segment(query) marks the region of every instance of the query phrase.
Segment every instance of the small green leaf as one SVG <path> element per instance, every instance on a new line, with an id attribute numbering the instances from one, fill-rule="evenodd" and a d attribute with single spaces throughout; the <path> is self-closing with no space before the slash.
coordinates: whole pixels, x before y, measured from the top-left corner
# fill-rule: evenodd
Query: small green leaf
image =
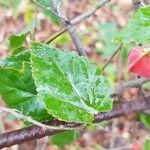
<path id="1" fill-rule="evenodd" d="M 140 8 L 140 12 L 141 12 L 143 16 L 147 17 L 145 18 L 150 18 L 150 5 L 146 5 L 148 6 L 142 7 Z"/>
<path id="2" fill-rule="evenodd" d="M 150 150 L 150 139 L 146 139 L 143 147 L 143 150 Z"/>
<path id="3" fill-rule="evenodd" d="M 30 53 L 27 51 L 24 50 L 26 49 L 22 47 L 22 48 L 16 49 L 19 50 L 20 49 L 21 52 L 20 53 L 16 52 L 18 53 L 14 55 L 12 55 L 8 57 L 4 60 L 0 62 L 0 66 L 3 67 L 12 68 L 16 69 L 20 69 L 21 71 L 22 67 L 22 62 L 24 61 L 25 62 L 29 62 L 30 60 Z"/>
<path id="4" fill-rule="evenodd" d="M 116 26 L 115 24 L 110 22 L 110 23 L 97 24 L 99 25 L 97 26 L 96 27 L 98 33 L 97 36 L 97 42 L 102 44 L 102 47 L 98 48 L 97 49 L 98 52 L 102 53 L 104 57 L 110 57 L 114 52 L 116 48 L 116 47 L 112 42 L 112 40 L 114 36 L 117 31 Z"/>
<path id="5" fill-rule="evenodd" d="M 139 118 L 144 125 L 149 129 L 150 129 L 150 115 L 140 113 L 139 116 Z"/>
<path id="6" fill-rule="evenodd" d="M 135 42 L 137 44 L 142 44 L 146 43 L 150 41 L 150 12 L 149 14 L 150 10 L 150 5 L 147 6 L 139 8 L 137 12 L 134 15 L 129 21 L 126 27 L 122 30 L 121 31 L 114 39 L 114 41 L 119 42 L 127 43 L 131 42 Z"/>
<path id="7" fill-rule="evenodd" d="M 51 118 L 51 116 L 47 114 L 46 110 L 44 108 L 44 102 L 39 99 L 37 99 L 36 94 L 37 94 L 35 85 L 31 75 L 31 70 L 29 62 L 29 56 L 30 56 L 29 52 L 23 51 L 23 52 L 10 56 L 5 60 L 1 63 L 0 68 L 0 94 L 7 105 L 11 108 L 17 109 L 17 110 L 21 111 L 24 115 L 31 116 L 35 119 L 39 121 L 46 121 L 46 120 Z"/>
<path id="8" fill-rule="evenodd" d="M 37 43 L 33 43 L 31 47 L 31 64 L 32 68 L 33 76 L 37 88 L 38 96 L 41 99 L 45 102 L 45 107 L 49 113 L 56 117 L 65 121 L 73 121 L 87 123 L 91 123 L 93 119 L 93 115 L 98 113 L 100 111 L 110 111 L 112 106 L 112 102 L 109 97 L 110 93 L 110 89 L 108 83 L 105 78 L 101 75 L 101 71 L 95 64 L 91 63 L 85 58 L 72 53 L 71 52 L 63 51 L 50 45 L 43 44 Z"/>
<path id="9" fill-rule="evenodd" d="M 45 7 L 45 9 L 42 9 L 43 12 L 45 16 L 57 25 L 59 25 L 60 21 L 60 17 L 59 19 L 58 16 L 57 16 L 50 11 L 46 10 L 46 8 L 49 8 L 53 11 L 55 11 L 55 7 L 54 9 L 55 5 L 57 9 L 58 8 L 58 4 L 62 1 L 60 0 L 55 0 L 54 3 L 54 5 L 52 2 L 48 0 L 38 0 L 36 1 Z"/>
<path id="10" fill-rule="evenodd" d="M 75 131 L 67 131 L 60 133 L 52 136 L 51 140 L 52 144 L 56 145 L 60 147 L 64 147 L 64 146 L 69 144 L 75 140 L 79 137 L 79 133 Z"/>
<path id="11" fill-rule="evenodd" d="M 22 46 L 25 41 L 28 34 L 29 33 L 22 33 L 24 34 L 12 35 L 10 36 L 8 40 L 9 40 L 9 48 L 13 51 L 21 47 L 22 47 Z"/>
<path id="12" fill-rule="evenodd" d="M 33 5 L 30 5 L 30 3 L 27 7 L 27 8 L 24 15 L 24 20 L 27 26 L 28 25 L 31 23 L 31 22 L 33 18 L 33 14 L 34 10 Z"/>

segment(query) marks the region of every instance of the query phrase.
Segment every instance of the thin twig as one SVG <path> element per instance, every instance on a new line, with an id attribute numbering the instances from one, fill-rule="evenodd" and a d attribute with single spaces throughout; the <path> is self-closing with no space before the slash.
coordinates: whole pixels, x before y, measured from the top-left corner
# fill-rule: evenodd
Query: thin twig
<path id="1" fill-rule="evenodd" d="M 126 89 L 132 87 L 139 87 L 139 86 L 144 84 L 148 82 L 150 82 L 150 78 L 139 78 L 134 80 L 133 80 L 122 83 L 117 84 L 112 94 L 111 93 L 111 97 L 115 97 L 120 93 Z"/>
<path id="2" fill-rule="evenodd" d="M 39 122 L 35 120 L 29 116 L 24 116 L 26 115 L 21 114 L 21 112 L 19 112 L 19 111 L 15 109 L 11 109 L 0 106 L 0 109 L 3 113 L 3 111 L 6 112 L 13 114 L 13 115 L 19 119 L 21 119 L 25 121 L 29 122 L 40 127 L 44 129 L 48 129 L 61 130 L 59 129 L 64 130 L 68 130 L 81 129 L 82 127 L 81 126 L 77 128 L 67 128 L 61 125 L 62 126 L 56 126 L 58 127 L 46 125 Z"/>
<path id="3" fill-rule="evenodd" d="M 146 5 L 144 1 L 145 0 L 132 0 L 132 2 L 135 8 L 140 8 L 138 7 L 145 6 Z"/>
<path id="4" fill-rule="evenodd" d="M 47 41 L 46 39 L 46 43 L 49 44 L 61 35 L 67 31 L 67 27 L 66 26 L 64 27 L 57 32 L 55 33 L 51 36 L 50 37 Z"/>
<path id="5" fill-rule="evenodd" d="M 35 17 L 34 24 L 31 37 L 32 42 L 33 41 L 37 40 L 35 38 L 35 34 L 37 21 L 38 17 L 37 19 L 38 15 L 38 9 L 36 5 L 35 12 Z"/>
<path id="6" fill-rule="evenodd" d="M 44 141 L 44 144 L 42 146 L 40 150 L 45 150 L 46 147 L 49 141 L 49 137 L 48 135 Z"/>
<path id="7" fill-rule="evenodd" d="M 118 52 L 122 49 L 123 44 L 122 42 L 116 50 L 106 62 L 102 67 L 101 70 L 104 71 L 104 70 L 107 66 L 112 60 Z"/>
<path id="8" fill-rule="evenodd" d="M 5 129 L 3 119 L 2 114 L 0 114 L 0 133 L 4 133 L 5 131 Z"/>
<path id="9" fill-rule="evenodd" d="M 17 130 L 2 134 L 0 134 L 0 148 L 12 146 L 13 145 L 22 143 L 26 141 L 32 140 L 37 138 L 41 138 L 45 136 L 56 134 L 64 131 L 60 130 L 56 130 L 48 129 L 44 129 L 38 126 L 34 125 L 31 126 L 23 129 L 21 129 Z M 108 112 L 100 113 L 94 116 L 94 120 L 93 123 L 97 123 L 105 120 L 109 120 L 115 118 L 126 115 L 128 115 L 134 112 L 140 112 L 144 110 L 150 109 L 150 97 L 144 97 L 146 98 L 138 99 L 135 101 L 129 101 L 123 102 L 119 104 L 115 105 L 111 112 Z M 76 123 L 65 123 L 64 121 L 63 125 L 66 127 L 77 127 L 81 125 L 82 124 Z M 52 125 L 52 122 L 51 123 Z"/>
<path id="10" fill-rule="evenodd" d="M 45 150 L 47 145 L 49 141 L 49 136 L 44 137 L 43 140 L 39 139 L 36 140 L 36 147 L 35 150 Z M 42 142 L 42 141 L 44 141 Z M 44 142 L 44 143 L 43 143 Z"/>
<path id="11" fill-rule="evenodd" d="M 41 146 L 40 139 L 36 139 L 36 143 L 35 150 L 41 150 Z"/>
<path id="12" fill-rule="evenodd" d="M 84 20 L 89 17 L 93 15 L 96 11 L 102 7 L 111 0 L 105 0 L 105 1 L 101 3 L 95 7 L 85 12 L 79 16 L 70 21 L 70 23 L 72 26 L 75 25 L 83 20 Z M 61 29 L 56 33 L 49 38 L 46 42 L 48 45 L 50 43 L 62 34 L 67 31 L 68 28 L 66 26 Z"/>
<path id="13" fill-rule="evenodd" d="M 88 18 L 92 15 L 99 9 L 104 6 L 104 5 L 110 1 L 112 0 L 106 0 L 104 1 L 103 2 L 98 4 L 98 5 L 93 8 L 92 8 L 84 13 L 77 17 L 71 21 L 71 24 L 74 25 L 79 22 Z"/>
<path id="14" fill-rule="evenodd" d="M 79 55 L 84 55 L 85 57 L 84 49 L 80 41 L 77 36 L 76 32 L 75 27 L 70 24 L 69 24 L 65 22 L 63 21 L 65 20 L 62 20 L 63 24 L 65 24 L 70 35 L 72 40 L 75 45 L 76 48 Z M 54 8 L 57 12 L 63 19 L 64 17 L 66 21 L 67 20 L 70 22 L 71 21 L 67 19 L 65 15 L 63 11 L 61 9 L 60 11 L 60 6 L 59 4 L 59 8 L 56 8 L 55 4 L 54 6 L 54 1 L 52 1 L 52 3 L 54 7 Z"/>
<path id="15" fill-rule="evenodd" d="M 116 127 L 118 123 L 118 120 L 116 119 L 115 118 L 112 122 L 112 126 L 111 139 L 109 148 L 112 149 L 115 147 L 116 133 Z"/>
<path id="16" fill-rule="evenodd" d="M 75 27 L 70 24 L 67 23 L 62 20 L 63 22 L 66 26 L 72 40 L 74 44 L 79 55 L 86 56 L 85 51 L 84 53 L 84 49 L 77 35 Z M 66 18 L 65 14 L 64 13 L 61 9 L 60 11 L 60 6 L 59 9 L 57 8 L 54 9 L 58 11 L 56 12 L 62 15 L 60 16 L 66 19 L 64 20 L 68 20 L 70 23 L 70 20 Z"/>
<path id="17" fill-rule="evenodd" d="M 80 56 L 86 56 L 85 51 L 77 35 L 76 30 L 74 26 L 68 25 L 68 31 L 72 39 L 72 40 L 74 43 L 78 53 Z"/>

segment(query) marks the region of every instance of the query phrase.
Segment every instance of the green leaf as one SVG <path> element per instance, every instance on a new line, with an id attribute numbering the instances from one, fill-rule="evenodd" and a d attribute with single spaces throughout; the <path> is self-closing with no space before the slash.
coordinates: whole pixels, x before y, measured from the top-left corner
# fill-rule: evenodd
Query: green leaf
<path id="1" fill-rule="evenodd" d="M 112 102 L 109 97 L 110 93 L 110 89 L 108 83 L 105 78 L 101 75 L 101 71 L 95 64 L 91 63 L 85 58 L 72 53 L 71 52 L 63 51 L 50 45 L 43 44 L 37 43 L 33 43 L 31 47 L 31 63 L 33 75 L 37 89 L 38 95 L 39 98 L 44 100 L 45 104 L 45 108 L 47 109 L 48 113 L 56 117 L 65 121 L 71 121 L 87 123 L 91 123 L 93 119 L 93 115 L 98 113 L 100 111 L 110 111 L 112 106 Z"/>
<path id="2" fill-rule="evenodd" d="M 138 10 L 135 14 L 129 21 L 126 27 L 122 30 L 121 31 L 115 38 L 114 41 L 119 42 L 129 43 L 130 42 L 135 42 L 137 44 L 142 44 L 146 43 L 150 41 L 150 12 L 149 14 L 150 10 L 150 5 L 147 6 L 143 7 L 142 7 L 138 9 Z"/>
<path id="3" fill-rule="evenodd" d="M 143 6 L 140 10 L 141 13 L 144 17 L 144 25 L 146 26 L 150 26 L 150 5 L 145 7 L 143 9 Z"/>
<path id="4" fill-rule="evenodd" d="M 13 8 L 14 17 L 15 16 L 19 15 L 18 14 L 18 9 L 21 2 L 21 0 L 12 0 L 11 5 Z"/>
<path id="5" fill-rule="evenodd" d="M 12 68 L 16 69 L 20 69 L 21 71 L 22 67 L 22 62 L 24 61 L 25 62 L 29 62 L 30 60 L 30 54 L 27 50 L 26 52 L 24 47 L 22 47 L 16 50 L 20 50 L 21 52 L 14 55 L 12 55 L 8 57 L 4 60 L 0 62 L 0 66 L 3 67 Z"/>
<path id="6" fill-rule="evenodd" d="M 34 8 L 33 5 L 28 4 L 27 7 L 27 8 L 24 15 L 24 20 L 26 25 L 29 25 L 33 19 Z"/>
<path id="7" fill-rule="evenodd" d="M 53 3 L 51 1 L 47 0 L 38 0 L 36 1 L 45 7 L 45 9 L 41 9 L 46 17 L 56 24 L 57 25 L 59 25 L 60 21 L 60 17 L 59 19 L 58 16 L 57 16 L 51 12 L 47 10 L 46 9 L 46 8 L 50 8 L 51 10 L 55 11 L 55 7 L 54 9 L 55 5 L 57 9 L 59 7 L 57 5 L 62 1 L 60 0 L 55 0 L 54 2 L 54 6 Z"/>
<path id="8" fill-rule="evenodd" d="M 149 129 L 150 129 L 150 115 L 140 113 L 139 116 L 140 121 Z"/>
<path id="9" fill-rule="evenodd" d="M 116 26 L 114 23 L 109 22 L 109 23 L 98 24 L 98 26 L 96 28 L 98 33 L 97 36 L 97 42 L 102 44 L 102 47 L 98 48 L 97 49 L 98 52 L 102 53 L 104 57 L 110 57 L 114 52 L 116 48 L 116 47 L 112 42 L 112 40 L 114 36 L 117 31 Z"/>
<path id="10" fill-rule="evenodd" d="M 150 150 L 150 139 L 146 139 L 143 147 L 143 150 Z"/>
<path id="11" fill-rule="evenodd" d="M 28 34 L 28 32 L 26 33 L 15 35 L 11 35 L 8 40 L 9 40 L 9 48 L 13 51 L 21 47 L 22 47 L 22 46 L 25 41 Z"/>
<path id="12" fill-rule="evenodd" d="M 60 147 L 64 147 L 64 146 L 69 144 L 75 140 L 79 137 L 79 133 L 75 131 L 67 131 L 60 133 L 52 136 L 51 140 L 52 144 L 56 145 Z"/>
<path id="13" fill-rule="evenodd" d="M 39 99 L 37 99 L 36 94 L 37 94 L 35 85 L 31 75 L 31 68 L 29 62 L 29 52 L 23 52 L 16 55 L 9 56 L 8 58 L 1 63 L 0 68 L 0 94 L 7 105 L 11 108 L 17 109 L 17 110 L 21 111 L 24 115 L 31 116 L 35 119 L 39 121 L 45 121 L 51 118 L 51 116 L 47 114 L 46 110 L 44 108 L 44 102 Z"/>

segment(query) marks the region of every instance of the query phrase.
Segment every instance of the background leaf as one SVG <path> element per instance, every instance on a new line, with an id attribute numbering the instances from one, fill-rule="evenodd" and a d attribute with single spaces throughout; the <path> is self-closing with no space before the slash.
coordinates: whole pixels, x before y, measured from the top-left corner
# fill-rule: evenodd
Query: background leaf
<path id="1" fill-rule="evenodd" d="M 150 115 L 146 114 L 144 114 L 140 113 L 139 116 L 140 121 L 143 122 L 144 125 L 149 129 L 150 129 Z"/>
<path id="2" fill-rule="evenodd" d="M 147 141 L 146 139 L 143 147 L 143 150 L 149 150 L 150 148 L 150 139 L 147 139 Z"/>
<path id="3" fill-rule="evenodd" d="M 8 8 L 12 8 L 13 10 L 13 15 L 16 17 L 18 14 L 18 9 L 21 2 L 21 0 L 0 0 L 0 5 L 6 7 L 8 10 Z"/>
<path id="4" fill-rule="evenodd" d="M 65 145 L 69 144 L 75 140 L 79 137 L 79 133 L 76 131 L 67 131 L 60 133 L 52 136 L 51 140 L 52 144 L 54 144 L 60 147 L 64 147 Z"/>
<path id="5" fill-rule="evenodd" d="M 97 33 L 97 40 L 99 44 L 99 41 L 102 45 L 102 47 L 96 49 L 98 53 L 99 52 L 102 53 L 104 57 L 110 57 L 113 53 L 115 51 L 116 47 L 112 42 L 112 40 L 114 36 L 117 31 L 116 26 L 116 24 L 110 22 L 110 23 L 97 24 L 99 25 L 97 26 L 96 27 L 98 35 Z"/>
<path id="6" fill-rule="evenodd" d="M 46 109 L 47 109 L 48 113 L 60 119 L 67 121 L 74 121 L 78 122 L 91 123 L 93 119 L 93 115 L 101 111 L 110 111 L 112 106 L 112 102 L 109 97 L 110 93 L 109 85 L 106 80 L 101 74 L 100 69 L 96 67 L 96 65 L 91 63 L 85 58 L 66 51 L 62 51 L 54 47 L 44 44 L 37 43 L 33 43 L 31 47 L 31 55 L 33 78 L 35 79 L 35 83 L 37 87 L 38 97 L 44 100 Z"/>
<path id="7" fill-rule="evenodd" d="M 125 43 L 134 42 L 137 44 L 142 44 L 146 43 L 150 41 L 150 12 L 149 14 L 150 10 L 150 5 L 147 6 L 139 8 L 137 12 L 135 14 L 129 21 L 126 27 L 115 37 L 114 41 L 123 42 Z"/>
<path id="8" fill-rule="evenodd" d="M 45 16 L 53 22 L 58 25 L 59 25 L 60 22 L 60 18 L 57 18 L 59 17 L 55 15 L 51 12 L 45 9 L 41 9 Z M 55 11 L 54 7 L 52 2 L 48 0 L 37 0 L 37 2 L 38 2 L 44 6 L 45 6 L 46 9 L 48 6 L 51 10 Z M 60 0 L 56 0 L 54 1 L 56 6 L 62 1 Z"/>
<path id="9" fill-rule="evenodd" d="M 28 34 L 28 32 L 26 33 L 15 35 L 11 35 L 8 40 L 9 40 L 9 47 L 12 51 L 12 52 L 21 47 L 22 47 L 22 46 L 25 41 Z"/>
<path id="10" fill-rule="evenodd" d="M 24 20 L 26 25 L 32 24 L 30 23 L 32 22 L 34 15 L 34 11 L 36 11 L 34 7 L 32 7 L 34 6 L 29 3 L 27 6 L 27 8 L 24 15 Z"/>

